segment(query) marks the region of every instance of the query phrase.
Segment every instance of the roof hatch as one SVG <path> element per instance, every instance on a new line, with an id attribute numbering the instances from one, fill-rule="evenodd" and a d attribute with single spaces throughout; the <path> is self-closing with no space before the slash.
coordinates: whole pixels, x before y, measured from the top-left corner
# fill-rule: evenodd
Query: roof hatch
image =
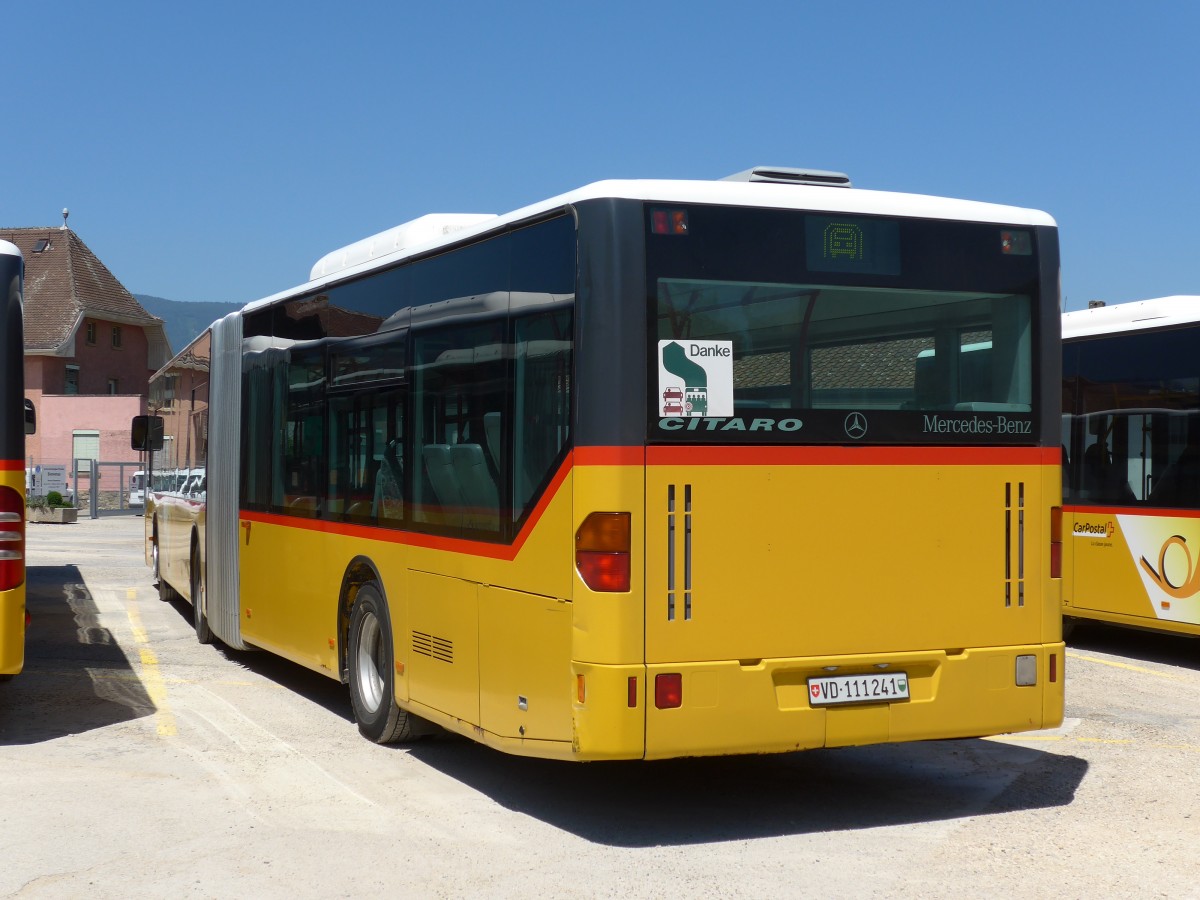
<path id="1" fill-rule="evenodd" d="M 848 175 L 838 172 L 810 169 L 773 166 L 757 166 L 750 169 L 725 177 L 722 181 L 757 182 L 844 187 L 848 188 L 852 186 Z"/>

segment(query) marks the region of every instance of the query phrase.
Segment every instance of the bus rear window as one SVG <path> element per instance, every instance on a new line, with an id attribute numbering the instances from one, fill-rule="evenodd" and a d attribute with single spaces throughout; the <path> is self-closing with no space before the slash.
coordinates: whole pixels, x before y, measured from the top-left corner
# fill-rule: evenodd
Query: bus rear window
<path id="1" fill-rule="evenodd" d="M 687 276 L 677 237 L 668 254 L 649 253 L 654 323 L 651 353 L 651 440 L 721 442 L 874 443 L 1034 443 L 1033 285 L 1002 277 L 1001 242 L 996 238 L 997 271 L 980 270 L 979 289 L 946 285 L 932 289 L 905 283 L 924 279 L 907 275 L 901 263 L 920 273 L 930 270 L 929 261 L 913 262 L 914 253 L 953 253 L 955 248 L 928 241 L 911 241 L 902 258 L 900 225 L 890 221 L 860 234 L 883 233 L 888 243 L 872 265 L 835 273 L 827 258 L 810 258 L 806 268 L 800 248 L 813 244 L 812 230 L 796 226 L 797 242 L 788 262 L 759 257 L 764 273 L 801 276 L 792 281 Z M 704 276 L 726 274 L 710 253 L 698 265 Z M 728 274 L 751 275 L 752 254 L 727 267 Z"/>

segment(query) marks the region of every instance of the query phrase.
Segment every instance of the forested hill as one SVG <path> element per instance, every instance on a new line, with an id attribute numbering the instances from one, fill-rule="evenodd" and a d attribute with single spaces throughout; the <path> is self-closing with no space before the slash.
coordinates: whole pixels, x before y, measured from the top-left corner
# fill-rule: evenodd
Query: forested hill
<path id="1" fill-rule="evenodd" d="M 150 313 L 164 320 L 166 332 L 173 354 L 181 351 L 198 335 L 213 322 L 231 312 L 241 308 L 240 304 L 221 302 L 195 302 L 175 301 L 150 295 L 134 294 L 135 299 Z"/>

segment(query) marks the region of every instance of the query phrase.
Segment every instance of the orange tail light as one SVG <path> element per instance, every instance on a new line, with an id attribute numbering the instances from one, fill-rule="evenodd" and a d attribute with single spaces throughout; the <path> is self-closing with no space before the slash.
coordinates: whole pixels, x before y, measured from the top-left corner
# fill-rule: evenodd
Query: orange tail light
<path id="1" fill-rule="evenodd" d="M 588 515 L 576 533 L 576 565 L 580 575 L 587 586 L 596 592 L 629 592 L 630 586 L 631 515 L 627 512 L 594 512 Z"/>

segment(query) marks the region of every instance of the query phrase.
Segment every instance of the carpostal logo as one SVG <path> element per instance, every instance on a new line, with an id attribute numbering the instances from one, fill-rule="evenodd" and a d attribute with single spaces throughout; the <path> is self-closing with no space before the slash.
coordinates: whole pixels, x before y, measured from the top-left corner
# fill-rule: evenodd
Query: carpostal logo
<path id="1" fill-rule="evenodd" d="M 1076 537 L 1100 537 L 1111 539 L 1115 533 L 1115 523 L 1111 520 L 1096 523 L 1084 522 L 1076 522 L 1073 527 L 1073 535 Z"/>

